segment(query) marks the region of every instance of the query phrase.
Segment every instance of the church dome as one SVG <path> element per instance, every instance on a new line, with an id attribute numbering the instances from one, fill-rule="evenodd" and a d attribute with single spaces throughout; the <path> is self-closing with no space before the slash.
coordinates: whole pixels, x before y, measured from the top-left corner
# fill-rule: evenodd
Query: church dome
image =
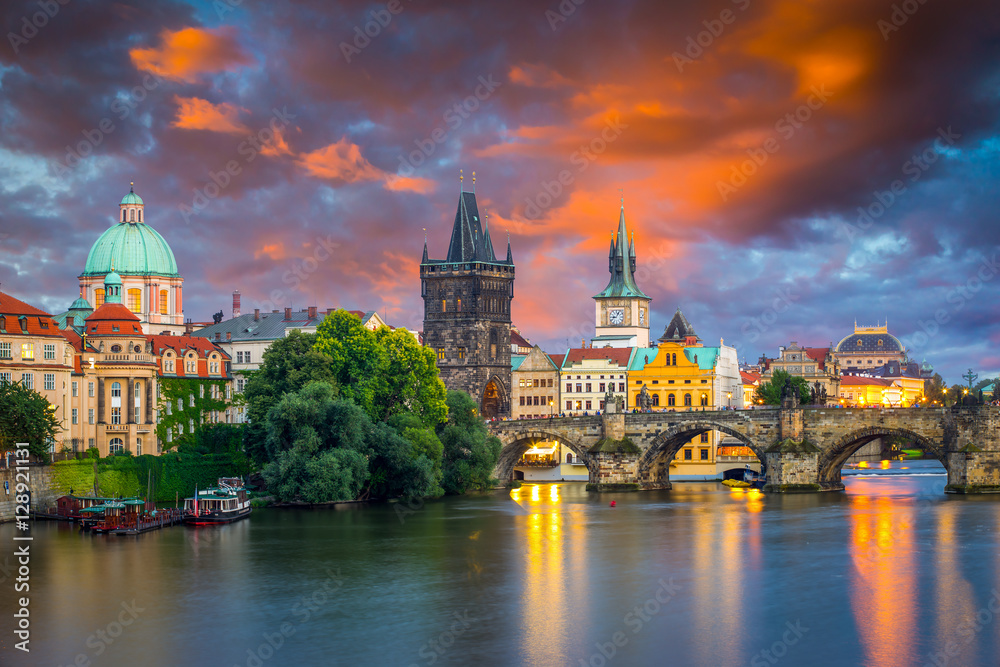
<path id="1" fill-rule="evenodd" d="M 855 333 L 841 340 L 835 349 L 839 353 L 876 353 L 880 352 L 895 353 L 903 351 L 903 346 L 896 337 L 886 332 L 880 333 Z"/>
<path id="2" fill-rule="evenodd" d="M 91 248 L 82 276 L 105 276 L 113 270 L 123 276 L 154 276 L 175 277 L 179 275 L 175 258 L 169 245 L 160 234 L 144 222 L 135 220 L 117 222 L 100 236 Z M 122 205 L 142 206 L 142 199 L 131 190 L 122 200 Z"/>

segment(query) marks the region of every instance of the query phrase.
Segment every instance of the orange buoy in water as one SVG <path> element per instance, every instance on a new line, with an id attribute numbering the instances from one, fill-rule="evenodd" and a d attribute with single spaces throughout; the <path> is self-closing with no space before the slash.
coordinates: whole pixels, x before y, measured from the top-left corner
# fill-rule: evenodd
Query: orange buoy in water
<path id="1" fill-rule="evenodd" d="M 616 500 L 615 502 L 614 500 L 610 502 L 610 506 L 613 507 L 617 506 L 616 505 Z"/>

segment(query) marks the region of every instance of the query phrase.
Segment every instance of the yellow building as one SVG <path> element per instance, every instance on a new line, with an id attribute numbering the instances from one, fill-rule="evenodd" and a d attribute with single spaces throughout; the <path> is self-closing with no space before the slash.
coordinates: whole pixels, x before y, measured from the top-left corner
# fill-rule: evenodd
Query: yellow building
<path id="1" fill-rule="evenodd" d="M 547 418 L 560 413 L 560 367 L 564 355 L 548 355 L 536 345 L 525 355 L 512 355 L 511 417 L 515 419 L 538 418 Z"/>
<path id="2" fill-rule="evenodd" d="M 630 364 L 628 376 L 628 399 L 631 405 L 642 408 L 647 400 L 651 411 L 677 411 L 739 409 L 744 406 L 744 391 L 735 348 L 721 344 L 717 347 L 705 347 L 679 308 L 666 328 L 657 348 L 637 348 Z M 700 434 L 679 449 L 671 463 L 671 478 L 676 480 L 691 479 L 712 479 L 716 477 L 716 450 L 721 434 L 713 431 Z"/>
<path id="3" fill-rule="evenodd" d="M 846 375 L 841 377 L 840 402 L 845 407 L 911 407 L 920 403 L 923 399 L 923 379 L 902 376 L 892 377 L 875 377 L 855 375 Z"/>

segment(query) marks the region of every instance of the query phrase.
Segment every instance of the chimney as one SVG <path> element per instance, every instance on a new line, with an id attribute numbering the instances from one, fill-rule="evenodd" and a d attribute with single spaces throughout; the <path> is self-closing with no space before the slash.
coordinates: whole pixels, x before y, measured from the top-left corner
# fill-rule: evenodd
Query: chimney
<path id="1" fill-rule="evenodd" d="M 291 320 L 291 313 L 292 309 L 290 307 L 286 307 L 284 310 L 284 318 L 287 322 Z"/>
<path id="2" fill-rule="evenodd" d="M 259 321 L 260 317 L 260 309 L 258 308 L 259 309 L 254 309 L 254 319 L 255 321 Z"/>
<path id="3" fill-rule="evenodd" d="M 240 292 L 237 290 L 233 292 L 233 304 L 232 309 L 233 311 L 232 316 L 235 318 L 241 315 L 240 309 L 241 301 Z"/>
<path id="4" fill-rule="evenodd" d="M 308 309 L 308 317 L 311 319 L 315 319 L 317 316 L 318 311 L 318 307 L 316 306 L 309 306 Z"/>
<path id="5" fill-rule="evenodd" d="M 232 332 L 228 331 L 226 333 L 226 340 L 227 342 L 231 342 L 232 338 Z"/>
<path id="6" fill-rule="evenodd" d="M 193 331 L 193 325 L 192 321 L 189 317 L 185 322 L 185 331 L 184 335 L 190 335 Z"/>

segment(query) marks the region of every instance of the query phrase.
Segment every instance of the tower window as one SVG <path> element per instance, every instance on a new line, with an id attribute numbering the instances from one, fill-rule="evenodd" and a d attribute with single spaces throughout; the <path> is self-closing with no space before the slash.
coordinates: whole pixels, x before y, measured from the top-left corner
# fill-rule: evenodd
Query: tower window
<path id="1" fill-rule="evenodd" d="M 168 290 L 159 290 L 159 310 L 160 314 L 164 315 L 168 314 Z"/>
<path id="2" fill-rule="evenodd" d="M 881 339 L 879 339 L 877 343 L 877 344 L 879 347 L 883 346 L 883 340 Z"/>
<path id="3" fill-rule="evenodd" d="M 136 288 L 128 289 L 128 305 L 130 310 L 135 313 L 141 312 L 141 289 Z"/>
<path id="4" fill-rule="evenodd" d="M 441 305 L 441 312 L 443 313 L 447 312 L 447 307 L 446 300 L 442 298 Z"/>
<path id="5" fill-rule="evenodd" d="M 445 350 L 442 348 L 437 350 L 437 357 L 438 361 L 444 361 L 445 359 Z"/>
<path id="6" fill-rule="evenodd" d="M 127 217 L 126 209 L 122 209 L 122 222 L 126 222 L 126 215 Z"/>
<path id="7" fill-rule="evenodd" d="M 138 212 L 138 221 L 141 222 L 142 222 L 142 213 L 141 208 Z"/>
<path id="8" fill-rule="evenodd" d="M 104 304 L 105 300 L 105 289 L 95 289 L 95 309 L 99 307 Z"/>

